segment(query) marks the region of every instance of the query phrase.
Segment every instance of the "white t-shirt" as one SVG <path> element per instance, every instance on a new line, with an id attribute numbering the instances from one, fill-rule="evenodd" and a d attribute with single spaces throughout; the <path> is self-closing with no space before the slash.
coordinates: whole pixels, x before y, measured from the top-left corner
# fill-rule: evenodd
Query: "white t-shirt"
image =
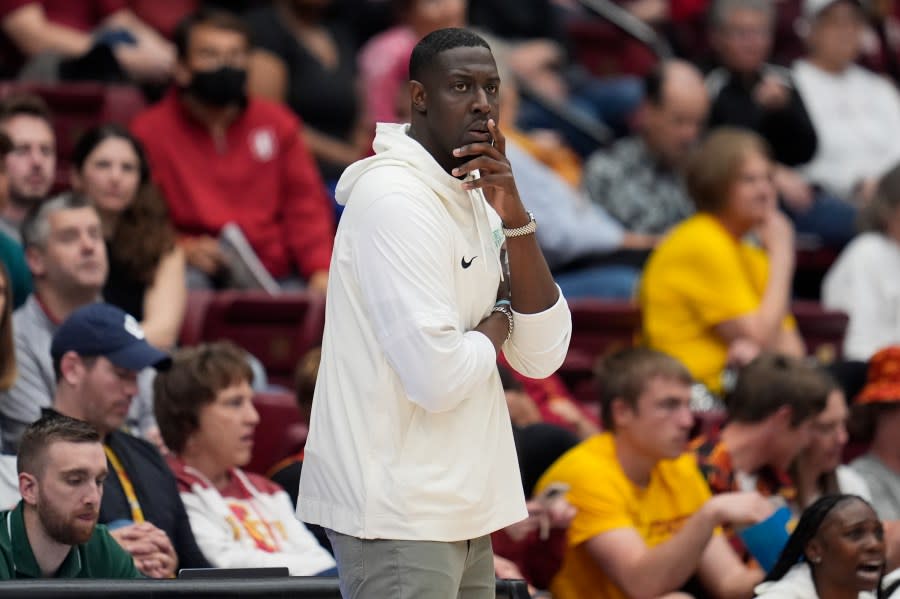
<path id="1" fill-rule="evenodd" d="M 819 184 L 840 197 L 848 198 L 859 181 L 880 177 L 900 161 L 900 96 L 895 88 L 885 79 L 858 66 L 851 66 L 839 75 L 826 72 L 806 61 L 796 61 L 793 67 L 795 83 L 810 116 L 818 137 L 817 151 L 812 161 L 800 169 L 808 180 Z"/>
<path id="2" fill-rule="evenodd" d="M 843 344 L 844 358 L 866 361 L 878 350 L 890 345 L 900 343 L 900 245 L 880 233 L 868 232 L 860 235 L 847 246 L 827 273 L 822 285 L 822 302 L 827 308 L 847 312 L 849 321 Z"/>

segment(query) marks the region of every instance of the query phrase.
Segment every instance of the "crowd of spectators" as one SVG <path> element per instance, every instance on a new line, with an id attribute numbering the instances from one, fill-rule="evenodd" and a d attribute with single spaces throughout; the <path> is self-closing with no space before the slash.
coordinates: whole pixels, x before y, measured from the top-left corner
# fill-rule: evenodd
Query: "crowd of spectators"
<path id="1" fill-rule="evenodd" d="M 530 517 L 493 535 L 497 576 L 528 579 L 534 593 L 566 598 L 663 596 L 679 592 L 699 597 L 806 596 L 871 591 L 900 563 L 900 182 L 900 11 L 847 0 L 626 0 L 617 4 L 672 45 L 676 53 L 634 73 L 595 72 L 582 62 L 571 27 L 598 19 L 574 0 L 272 0 L 267 2 L 0 0 L 0 320 L 0 510 L 0 578 L 175 576 L 181 568 L 287 567 L 293 576 L 336 576 L 329 539 L 294 516 L 303 451 L 268 465 L 270 479 L 248 469 L 260 420 L 253 401 L 261 380 L 258 359 L 230 342 L 177 347 L 192 294 L 251 289 L 324 296 L 341 208 L 333 198 L 346 167 L 370 153 L 376 123 L 405 123 L 410 113 L 407 64 L 415 43 L 436 28 L 469 26 L 490 41 L 502 81 L 500 125 L 523 202 L 536 215 L 538 242 L 566 299 L 627 302 L 641 314 L 633 345 L 599 359 L 595 373 L 598 396 L 587 405 L 573 397 L 560 375 L 534 381 L 499 366 Z M 820 307 L 847 313 L 848 327 L 831 365 L 811 355 L 791 311 L 802 251 L 822 250 L 832 265 L 821 279 Z M 65 140 L 44 93 L 85 82 L 136 89 L 144 106 L 125 121 L 94 123 Z M 744 532 L 770 521 L 786 508 L 797 530 L 772 541 L 782 558 L 770 569 Z M 315 349 L 297 359 L 296 397 L 302 421 L 310 421 L 320 353 Z M 831 551 L 835 526 L 859 529 L 858 568 L 850 572 Z M 713 397 L 714 424 L 706 427 L 698 397 Z M 847 380 L 845 366 L 865 373 L 863 385 Z"/>

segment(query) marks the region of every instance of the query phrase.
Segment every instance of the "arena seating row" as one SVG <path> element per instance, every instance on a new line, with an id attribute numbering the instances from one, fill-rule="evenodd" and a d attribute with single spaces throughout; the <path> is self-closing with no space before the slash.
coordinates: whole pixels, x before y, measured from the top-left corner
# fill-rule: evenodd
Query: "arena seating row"
<path id="1" fill-rule="evenodd" d="M 324 299 L 319 295 L 296 292 L 273 296 L 262 292 L 228 291 L 224 292 L 190 292 L 185 323 L 179 339 L 183 345 L 227 339 L 247 349 L 261 361 L 268 371 L 270 383 L 285 387 L 285 392 L 258 393 L 254 401 L 261 418 L 256 434 L 254 456 L 247 470 L 263 473 L 277 461 L 302 449 L 307 433 L 292 393 L 292 374 L 298 358 L 309 349 L 320 344 L 324 328 Z M 640 311 L 634 303 L 593 300 L 572 301 L 573 334 L 568 355 L 559 373 L 577 401 L 595 405 L 597 396 L 593 377 L 594 364 L 599 357 L 635 343 L 639 335 Z M 826 363 L 839 357 L 848 319 L 843 313 L 825 310 L 815 301 L 794 301 L 792 310 L 809 352 Z M 704 422 L 702 428 L 715 425 Z"/>

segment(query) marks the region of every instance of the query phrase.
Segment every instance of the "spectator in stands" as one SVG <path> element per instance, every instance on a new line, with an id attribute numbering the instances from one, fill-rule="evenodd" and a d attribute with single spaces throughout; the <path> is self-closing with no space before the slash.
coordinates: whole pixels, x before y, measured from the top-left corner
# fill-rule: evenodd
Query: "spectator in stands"
<path id="1" fill-rule="evenodd" d="M 805 510 L 775 565 L 766 577 L 765 582 L 755 589 L 756 596 L 764 598 L 801 597 L 882 597 L 879 590 L 886 562 L 883 525 L 870 504 L 856 495 L 825 495 Z"/>
<path id="2" fill-rule="evenodd" d="M 801 510 L 808 507 L 823 495 L 846 493 L 857 495 L 869 500 L 871 496 L 865 481 L 851 468 L 843 463 L 843 451 L 848 439 L 847 422 L 849 418 L 849 412 L 843 390 L 831 379 L 826 408 L 816 418 L 813 425 L 812 439 L 808 447 L 801 452 L 791 469 L 791 478 L 795 482 L 797 493 L 795 506 Z"/>
<path id="3" fill-rule="evenodd" d="M 13 298 L 10 278 L 4 265 L 0 262 L 0 306 L 0 391 L 8 391 L 13 385 L 17 376 L 14 340 L 12 326 L 12 316 Z M 18 486 L 16 474 L 15 455 L 0 454 L 0 510 L 12 508 L 18 500 Z"/>
<path id="4" fill-rule="evenodd" d="M 304 139 L 324 178 L 331 188 L 348 165 L 366 155 L 371 145 L 371 124 L 364 117 L 362 102 L 357 85 L 356 46 L 349 24 L 328 16 L 333 0 L 279 0 L 270 6 L 249 14 L 248 21 L 254 32 L 256 47 L 251 55 L 248 71 L 248 92 L 279 102 L 285 102 L 304 123 Z"/>
<path id="5" fill-rule="evenodd" d="M 40 408 L 49 406 L 53 395 L 54 381 L 52 362 L 49 351 L 53 333 L 59 324 L 80 306 L 98 300 L 108 270 L 98 213 L 83 197 L 73 194 L 63 194 L 33 207 L 22 227 L 27 261 L 33 276 L 35 289 L 24 305 L 14 312 L 13 321 L 18 376 L 13 387 L 0 395 L 0 409 L 4 447 L 6 451 L 14 450 L 26 425 L 40 418 Z"/>
<path id="6" fill-rule="evenodd" d="M 518 89 L 514 78 L 501 63 L 498 67 L 503 83 L 501 110 L 502 120 L 507 126 L 507 157 L 517 177 L 523 201 L 530 208 L 541 225 L 535 234 L 558 284 L 567 298 L 597 297 L 619 299 L 632 299 L 640 274 L 639 267 L 641 260 L 656 241 L 656 237 L 628 231 L 600 206 L 591 203 L 582 191 L 567 181 L 527 151 L 520 141 L 526 135 L 515 128 L 519 105 Z M 644 256 L 634 256 L 644 250 Z"/>
<path id="7" fill-rule="evenodd" d="M 159 103 L 136 117 L 131 129 L 144 144 L 154 178 L 163 191 L 186 254 L 192 286 L 209 286 L 229 268 L 216 237 L 227 223 L 236 223 L 265 268 L 275 279 L 286 279 L 298 272 L 311 290 L 325 291 L 334 233 L 333 213 L 316 166 L 306 148 L 297 119 L 286 108 L 258 98 L 247 98 L 244 87 L 250 48 L 250 35 L 242 21 L 228 13 L 202 10 L 183 21 L 174 39 L 179 52 L 175 73 L 176 87 Z"/>
<path id="8" fill-rule="evenodd" d="M 816 150 L 816 133 L 804 104 L 793 82 L 790 70 L 766 62 L 770 55 L 774 36 L 775 6 L 768 0 L 718 0 L 713 6 L 711 40 L 721 65 L 710 72 L 706 80 L 712 102 L 708 124 L 710 128 L 732 126 L 753 130 L 768 142 L 775 163 L 774 182 L 780 198 L 799 232 L 812 234 L 828 245 L 841 247 L 853 236 L 854 207 L 843 201 L 813 188 L 795 168 L 810 161 Z"/>
<path id="9" fill-rule="evenodd" d="M 336 574 L 334 559 L 294 515 L 292 505 L 285 491 L 269 480 L 241 469 L 251 458 L 254 431 L 259 418 L 253 405 L 252 376 L 243 351 L 228 343 L 216 343 L 181 350 L 176 354 L 171 369 L 160 373 L 155 382 L 155 407 L 164 440 L 173 453 L 170 458 L 197 542 L 210 562 L 219 567 L 288 566 L 292 575 Z"/>
<path id="10" fill-rule="evenodd" d="M 862 432 L 863 441 L 871 441 L 868 452 L 851 463 L 851 467 L 861 476 L 870 490 L 872 503 L 882 520 L 900 520 L 900 443 L 896 432 L 900 426 L 900 346 L 895 345 L 879 350 L 870 361 L 866 385 L 856 399 L 854 418 L 860 421 L 856 427 Z"/>
<path id="11" fill-rule="evenodd" d="M 0 580 L 36 578 L 140 578 L 133 560 L 111 537 L 105 526 L 97 524 L 107 465 L 98 433 L 86 423 L 58 416 L 40 419 L 26 429 L 18 457 L 19 485 L 22 499 L 14 510 L 0 513 Z"/>
<path id="12" fill-rule="evenodd" d="M 75 193 L 66 193 L 49 200 L 32 210 L 23 225 L 23 238 L 27 257 L 35 282 L 35 291 L 13 315 L 13 326 L 18 374 L 15 385 L 7 392 L 0 393 L 0 409 L 4 451 L 14 451 L 25 425 L 39 418 L 41 408 L 50 406 L 56 384 L 50 349 L 53 334 L 61 322 L 79 307 L 99 300 L 107 271 L 107 263 L 99 215 L 87 199 Z M 149 385 L 153 371 L 148 369 L 139 379 L 140 391 L 129 415 L 128 422 L 131 429 L 153 439 L 156 428 Z"/>
<path id="13" fill-rule="evenodd" d="M 766 496 L 780 496 L 789 502 L 795 498 L 796 488 L 788 473 L 791 465 L 800 453 L 812 443 L 816 419 L 826 407 L 832 387 L 828 378 L 820 369 L 797 358 L 764 353 L 741 370 L 734 389 L 726 398 L 727 422 L 718 433 L 698 437 L 691 443 L 701 470 L 713 494 L 741 491 L 756 491 Z M 733 539 L 733 543 L 741 547 L 740 541 Z"/>
<path id="14" fill-rule="evenodd" d="M 882 177 L 872 200 L 861 209 L 861 227 L 863 232 L 847 246 L 825 276 L 822 286 L 822 303 L 829 309 L 840 310 L 848 314 L 849 320 L 843 343 L 843 355 L 845 359 L 866 361 L 880 348 L 900 343 L 900 280 L 894 273 L 900 273 L 900 163 Z"/>
<path id="15" fill-rule="evenodd" d="M 78 2 L 63 2 L 44 0 L 4 0 L 0 5 L 0 29 L 3 35 L 0 46 L 0 72 L 6 78 L 24 77 L 56 80 L 77 79 L 92 79 L 106 81 L 120 81 L 125 75 L 137 81 L 164 82 L 171 74 L 175 56 L 173 46 L 129 10 L 125 1 L 86 0 Z"/>
<path id="16" fill-rule="evenodd" d="M 373 122 L 402 122 L 397 115 L 408 114 L 409 101 L 406 83 L 409 79 L 408 64 L 411 53 L 418 40 L 434 30 L 451 27 L 464 27 L 466 23 L 466 0 L 393 0 L 392 4 L 398 24 L 391 28 L 371 38 L 360 50 L 358 57 L 361 84 L 367 104 L 366 113 Z"/>
<path id="17" fill-rule="evenodd" d="M 56 171 L 56 140 L 48 107 L 40 97 L 29 95 L 11 95 L 0 102 L 0 130 L 8 136 L 13 148 L 5 154 L 4 168 L 8 182 L 9 201 L 4 209 L 0 226 L 2 230 L 17 241 L 21 241 L 19 228 L 29 209 L 46 198 L 54 182 Z"/>
<path id="18" fill-rule="evenodd" d="M 673 358 L 646 348 L 630 348 L 608 358 L 601 369 L 603 419 L 610 431 L 588 439 L 564 455 L 544 474 L 537 486 L 538 492 L 555 482 L 569 485 L 568 499 L 578 511 L 569 529 L 568 544 L 562 567 L 550 587 L 555 598 L 574 599 L 589 597 L 659 596 L 688 589 L 687 584 L 696 575 L 701 586 L 713 596 L 747 596 L 763 574 L 744 566 L 716 528 L 724 524 L 750 524 L 766 519 L 773 509 L 759 493 L 730 493 L 712 498 L 691 454 L 685 452 L 693 422 L 690 406 L 692 378 L 685 368 Z"/>
<path id="19" fill-rule="evenodd" d="M 71 174 L 73 188 L 88 197 L 100 216 L 109 264 L 109 273 L 103 291 L 104 300 L 118 306 L 139 320 L 150 342 L 161 348 L 174 347 L 181 326 L 187 300 L 184 251 L 175 245 L 175 233 L 168 219 L 166 205 L 151 181 L 148 164 L 139 142 L 124 128 L 115 124 L 105 124 L 86 131 L 76 143 L 72 156 L 73 170 Z"/>
<path id="20" fill-rule="evenodd" d="M 6 174 L 6 157 L 12 150 L 12 143 L 7 135 L 0 130 L 0 260 L 7 271 L 6 284 L 11 287 L 13 308 L 17 308 L 23 304 L 32 290 L 32 281 L 19 236 L 18 228 L 10 233 L 8 224 L 3 219 L 2 215 L 9 203 L 9 180 Z"/>
<path id="21" fill-rule="evenodd" d="M 0 262 L 0 391 L 8 391 L 13 385 L 17 377 L 17 370 L 13 332 L 12 314 L 13 302 L 11 281 L 4 265 Z"/>
<path id="22" fill-rule="evenodd" d="M 196 543 L 173 475 L 155 445 L 121 430 L 136 390 L 138 373 L 146 368 L 166 368 L 170 361 L 169 356 L 148 344 L 136 319 L 113 305 L 94 303 L 77 309 L 54 333 L 51 351 L 57 382 L 52 408 L 58 413 L 87 422 L 99 432 L 109 461 L 109 474 L 105 481 L 99 520 L 112 528 L 111 533 L 135 558 L 138 568 L 147 576 L 165 578 L 173 576 L 178 567 L 210 567 Z"/>
<path id="23" fill-rule="evenodd" d="M 691 161 L 685 178 L 699 213 L 680 224 L 660 243 L 645 267 L 639 295 L 642 309 L 644 341 L 650 346 L 679 358 L 697 379 L 715 393 L 722 392 L 726 367 L 744 365 L 763 349 L 798 356 L 806 352 L 789 312 L 791 284 L 794 264 L 794 234 L 790 223 L 776 207 L 776 196 L 771 180 L 772 165 L 764 141 L 753 133 L 731 129 L 721 129 L 709 135 Z M 753 232 L 761 239 L 763 249 L 749 242 L 745 237 Z"/>
<path id="24" fill-rule="evenodd" d="M 595 77 L 571 58 L 567 50 L 567 38 L 557 2 L 553 0 L 471 0 L 469 8 L 469 24 L 487 31 L 501 40 L 510 50 L 510 65 L 517 78 L 527 89 L 518 123 L 525 131 L 550 129 L 560 132 L 566 140 L 583 157 L 596 149 L 599 140 L 586 136 L 580 127 L 569 122 L 573 116 L 589 126 L 602 129 L 608 134 L 623 135 L 630 130 L 629 119 L 641 101 L 641 83 L 639 78 L 630 75 Z M 568 115 L 570 119 L 560 119 L 559 113 Z"/>
<path id="25" fill-rule="evenodd" d="M 708 110 L 708 100 L 702 77 L 695 67 L 680 61 L 669 61 L 661 64 L 647 75 L 644 82 L 644 100 L 638 112 L 638 135 L 620 140 L 609 149 L 596 152 L 586 161 L 583 177 L 584 186 L 591 200 L 601 206 L 631 232 L 660 236 L 694 212 L 694 208 L 684 187 L 681 171 L 687 157 L 699 138 Z"/>
<path id="26" fill-rule="evenodd" d="M 801 169 L 807 179 L 844 199 L 870 199 L 879 178 L 900 161 L 900 148 L 896 143 L 900 130 L 900 95 L 890 82 L 856 65 L 855 61 L 860 54 L 864 17 L 860 5 L 852 0 L 804 0 L 803 16 L 807 34 L 808 55 L 794 65 L 794 79 L 815 127 L 818 139 L 817 151 L 812 161 Z"/>

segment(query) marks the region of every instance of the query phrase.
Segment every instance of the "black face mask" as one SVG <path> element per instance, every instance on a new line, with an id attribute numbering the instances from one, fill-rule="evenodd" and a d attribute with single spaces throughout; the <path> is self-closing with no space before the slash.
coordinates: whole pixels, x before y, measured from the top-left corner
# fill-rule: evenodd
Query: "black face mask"
<path id="1" fill-rule="evenodd" d="M 188 92 L 203 103 L 215 106 L 224 106 L 242 104 L 246 98 L 245 84 L 247 75 L 245 70 L 228 66 L 224 66 L 211 71 L 197 71 L 193 73 L 192 79 L 187 88 Z"/>

